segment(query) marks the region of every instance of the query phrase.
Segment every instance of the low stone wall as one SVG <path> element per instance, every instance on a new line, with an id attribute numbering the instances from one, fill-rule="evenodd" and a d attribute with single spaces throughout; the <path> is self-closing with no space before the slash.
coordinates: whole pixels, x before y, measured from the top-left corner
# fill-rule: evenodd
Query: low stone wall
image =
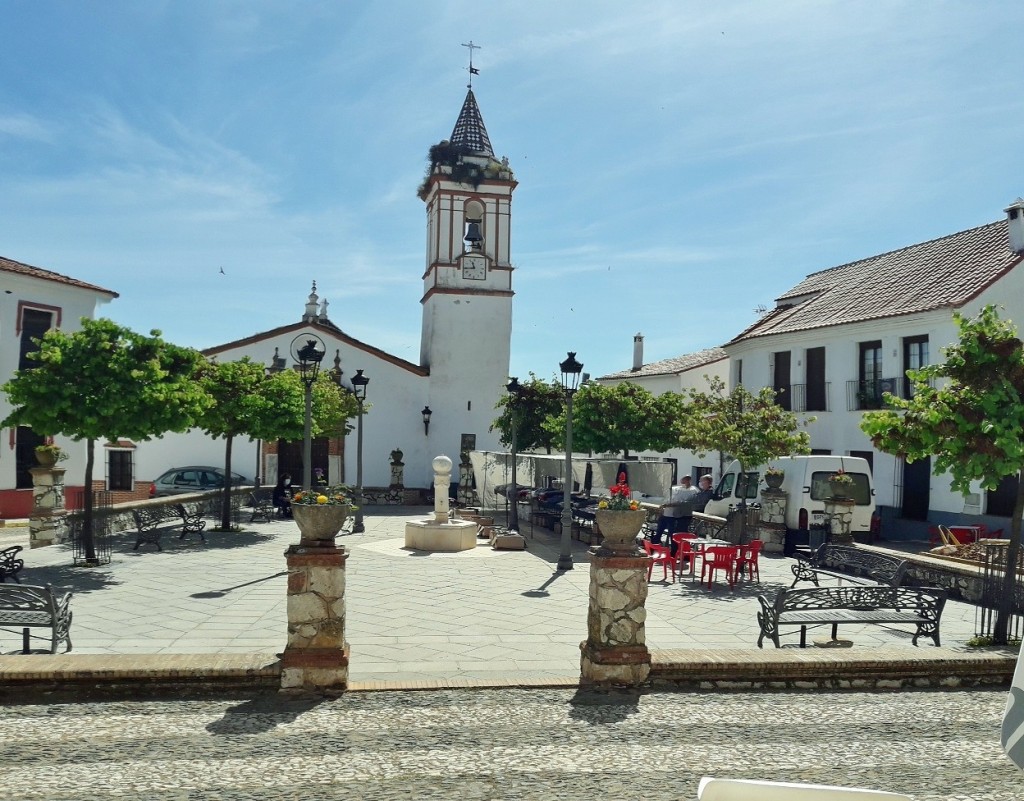
<path id="1" fill-rule="evenodd" d="M 656 688 L 669 686 L 680 689 L 729 690 L 767 689 L 772 690 L 836 689 L 851 690 L 888 690 L 937 687 L 1009 686 L 1018 656 L 1011 648 L 996 648 L 964 653 L 929 647 L 904 648 L 848 649 L 747 650 L 733 649 L 706 650 L 694 649 L 652 651 L 649 685 Z"/>
<path id="2" fill-rule="evenodd" d="M 970 603 L 979 603 L 983 595 L 983 571 L 982 566 L 923 554 L 910 554 L 877 546 L 861 545 L 865 549 L 873 550 L 907 560 L 910 564 L 903 584 L 914 586 L 936 586 L 947 590 L 949 597 Z"/>
<path id="3" fill-rule="evenodd" d="M 106 508 L 94 509 L 94 515 L 109 520 L 110 534 L 116 534 L 120 532 L 135 529 L 135 523 L 132 511 L 137 509 L 158 510 L 180 504 L 190 505 L 219 503 L 221 496 L 219 491 L 184 494 L 122 503 Z M 70 538 L 66 531 L 81 518 L 81 510 L 65 515 L 62 522 L 65 529 L 65 540 Z M 244 503 L 252 488 L 232 489 L 233 503 Z"/>

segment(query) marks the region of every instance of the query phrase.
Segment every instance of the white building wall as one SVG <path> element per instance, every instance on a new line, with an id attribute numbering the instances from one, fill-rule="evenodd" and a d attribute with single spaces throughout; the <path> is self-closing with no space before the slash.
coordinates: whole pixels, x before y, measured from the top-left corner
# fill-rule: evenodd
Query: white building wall
<path id="1" fill-rule="evenodd" d="M 762 337 L 728 346 L 734 377 L 738 361 L 742 360 L 743 383 L 753 391 L 772 384 L 771 361 L 773 352 L 791 350 L 791 384 L 806 383 L 806 349 L 814 347 L 826 347 L 826 379 L 828 383 L 829 411 L 798 413 L 801 418 L 817 418 L 806 429 L 810 435 L 812 448 L 828 450 L 835 454 L 848 455 L 853 451 L 873 451 L 871 441 L 858 427 L 864 412 L 850 408 L 848 383 L 859 379 L 859 343 L 876 340 L 882 342 L 883 378 L 898 378 L 904 375 L 903 340 L 909 337 L 928 336 L 930 364 L 943 360 L 942 349 L 956 341 L 957 330 L 950 310 L 942 310 L 782 335 Z M 1024 274 L 1010 273 L 965 307 L 964 313 L 972 317 L 986 302 L 1004 305 L 1002 316 L 1024 320 Z M 874 450 L 873 474 L 878 505 L 898 506 L 898 488 L 902 483 L 899 458 Z M 958 514 L 965 511 L 965 497 L 952 489 L 948 475 L 932 476 L 930 484 L 929 510 Z"/>
<path id="2" fill-rule="evenodd" d="M 599 383 L 610 386 L 628 382 L 643 387 L 656 396 L 669 392 L 685 392 L 691 389 L 699 391 L 707 391 L 709 386 L 706 376 L 720 378 L 729 388 L 730 376 L 729 362 L 726 358 L 715 362 L 677 373 L 671 373 L 648 376 L 639 375 L 632 377 L 609 379 L 600 379 Z M 636 454 L 641 458 L 662 458 L 677 460 L 677 478 L 710 468 L 717 482 L 724 467 L 722 455 L 716 451 L 702 456 L 688 449 L 676 448 L 662 453 L 651 451 L 643 451 Z"/>
<path id="3" fill-rule="evenodd" d="M 332 368 L 336 350 L 340 352 L 343 375 L 342 381 L 346 386 L 358 368 L 371 379 L 367 389 L 368 411 L 363 420 L 363 480 L 365 486 L 387 486 L 390 482 L 390 452 L 396 448 L 403 450 L 406 467 L 405 482 L 407 486 L 427 486 L 428 482 L 420 478 L 424 470 L 416 468 L 430 461 L 420 412 L 427 401 L 427 379 L 378 355 L 329 336 L 322 328 L 308 331 L 323 339 L 327 347 L 322 369 Z M 225 440 L 215 440 L 198 429 L 184 434 L 170 434 L 139 447 L 138 477 L 149 481 L 170 467 L 189 464 L 223 465 Z M 218 362 L 234 361 L 246 356 L 269 367 L 275 348 L 279 354 L 288 354 L 294 338 L 303 334 L 304 330 L 293 330 L 282 335 L 247 344 L 217 354 Z M 235 438 L 233 445 L 232 470 L 254 479 L 257 463 L 257 443 L 247 438 Z M 356 484 L 356 430 L 347 436 L 345 452 L 345 482 Z M 261 476 L 263 483 L 276 483 L 276 475 Z M 289 370 L 293 365 L 287 356 Z"/>
<path id="4" fill-rule="evenodd" d="M 55 323 L 63 331 L 73 333 L 81 329 L 81 318 L 95 318 L 110 299 L 108 295 L 71 285 L 4 271 L 3 276 L 4 292 L 0 294 L 0 383 L 5 383 L 12 378 L 18 367 L 20 349 L 19 316 L 19 304 L 52 311 Z M 60 465 L 66 469 L 65 480 L 68 485 L 80 485 L 84 482 L 85 464 L 85 442 L 77 443 L 65 437 L 56 437 L 55 442 L 68 453 L 69 459 Z M 14 454 L 14 429 L 7 429 L 1 449 L 8 458 L 0 458 L 0 488 L 13 488 L 16 483 L 16 468 Z M 0 419 L 4 419 L 13 410 L 5 393 L 0 393 Z"/>

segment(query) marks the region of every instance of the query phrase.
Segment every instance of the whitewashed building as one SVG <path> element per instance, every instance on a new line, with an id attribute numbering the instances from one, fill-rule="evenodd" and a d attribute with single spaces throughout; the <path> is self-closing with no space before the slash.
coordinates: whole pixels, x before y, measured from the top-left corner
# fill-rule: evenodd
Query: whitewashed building
<path id="1" fill-rule="evenodd" d="M 628 382 L 642 387 L 656 396 L 668 392 L 686 392 L 691 389 L 707 391 L 709 386 L 708 378 L 721 378 L 728 386 L 729 378 L 729 362 L 725 350 L 716 347 L 681 356 L 644 364 L 643 335 L 639 333 L 634 336 L 632 365 L 630 369 L 609 374 L 595 379 L 600 384 L 610 386 Z M 721 454 L 714 452 L 701 456 L 691 451 L 679 448 L 663 453 L 648 451 L 640 452 L 637 457 L 642 460 L 666 459 L 675 465 L 674 483 L 684 475 L 688 475 L 695 481 L 700 475 L 711 473 L 716 480 L 721 474 L 724 466 Z"/>
<path id="2" fill-rule="evenodd" d="M 26 355 L 36 349 L 32 339 L 41 337 L 51 327 L 74 333 L 81 328 L 80 319 L 96 317 L 101 307 L 119 295 L 115 292 L 48 270 L 0 257 L 0 276 L 4 288 L 0 296 L 0 323 L 2 330 L 0 353 L 0 383 L 8 382 L 16 370 L 26 366 Z M 36 464 L 34 448 L 45 440 L 27 427 L 9 427 L 3 434 L 2 450 L 5 456 L 0 459 L 0 518 L 21 518 L 29 516 L 33 504 L 32 478 L 28 470 Z M 85 446 L 58 436 L 56 441 L 69 455 L 69 460 L 60 464 L 67 470 L 65 477 L 68 488 L 83 487 L 85 465 Z M 97 465 L 97 471 L 120 473 L 126 460 L 130 465 L 132 452 L 114 448 L 118 456 L 96 449 L 104 458 L 103 466 Z M 0 393 L 0 419 L 6 418 L 12 409 L 5 394 Z"/>
<path id="3" fill-rule="evenodd" d="M 880 407 L 881 393 L 888 391 L 905 398 L 910 389 L 905 371 L 943 359 L 941 349 L 958 338 L 952 315 L 955 310 L 971 317 L 985 304 L 1001 305 L 1000 315 L 1024 325 L 1024 201 L 1017 200 L 999 221 L 812 274 L 778 298 L 774 308 L 724 346 L 729 358 L 730 381 L 754 390 L 766 385 L 777 389 L 780 403 L 803 417 L 814 416 L 818 420 L 808 427 L 814 452 L 862 456 L 872 464 L 878 505 L 886 519 L 899 518 L 903 521 L 957 522 L 965 515 L 992 515 L 997 529 L 1000 516 L 1009 516 L 1017 479 L 1009 479 L 995 492 L 976 491 L 965 497 L 951 489 L 949 477 L 932 475 L 930 460 L 907 463 L 901 458 L 876 451 L 858 426 L 864 411 Z M 899 526 L 916 534 L 913 525 Z"/>
<path id="4" fill-rule="evenodd" d="M 292 368 L 291 343 L 306 333 L 316 334 L 327 347 L 322 369 L 340 369 L 342 386 L 348 386 L 357 369 L 370 379 L 367 401 L 371 408 L 364 419 L 363 482 L 366 487 L 387 487 L 391 480 L 391 452 L 402 450 L 405 486 L 426 488 L 432 485 L 431 458 L 443 452 L 458 466 L 463 452 L 499 448 L 499 434 L 488 429 L 497 415 L 495 406 L 507 383 L 512 322 L 511 201 L 517 184 L 506 159 L 496 159 L 474 95 L 469 90 L 450 138 L 432 148 L 433 168 L 419 190 L 427 211 L 427 244 L 422 276 L 420 360 L 415 364 L 350 336 L 329 320 L 327 305 L 313 289 L 297 322 L 204 350 L 204 354 L 225 362 L 247 357 L 268 367 Z M 139 463 L 153 479 L 163 469 L 184 464 L 223 464 L 224 443 L 196 431 L 147 444 Z M 256 442 L 242 441 L 233 446 L 232 468 L 244 476 L 275 483 L 279 469 L 301 477 L 301 453 L 291 444 L 279 443 L 267 453 Z M 324 470 L 330 482 L 356 483 L 356 438 L 350 435 L 343 447 L 315 447 L 311 466 Z M 429 426 L 424 420 L 425 409 L 430 409 Z"/>
<path id="5" fill-rule="evenodd" d="M 722 347 L 643 365 L 642 336 L 635 337 L 633 367 L 597 379 L 608 384 L 630 381 L 657 393 L 705 386 L 704 374 L 721 376 L 729 388 L 741 384 L 754 392 L 765 386 L 775 388 L 779 402 L 803 421 L 815 418 L 807 427 L 813 453 L 862 456 L 872 465 L 877 502 L 888 536 L 919 537 L 926 523 L 985 522 L 994 530 L 1005 526 L 1016 492 L 1017 478 L 1006 478 L 995 492 L 978 487 L 966 497 L 951 489 L 949 475 L 933 475 L 930 460 L 907 463 L 904 459 L 877 451 L 858 427 L 864 411 L 880 408 L 883 391 L 906 397 L 911 390 L 905 371 L 942 360 L 942 348 L 957 340 L 954 311 L 972 317 L 986 304 L 997 304 L 1001 315 L 1024 327 L 1024 200 L 1019 199 L 1005 209 L 1005 219 L 923 243 L 816 272 L 779 297 L 774 308 Z M 694 454 L 676 452 L 643 456 L 676 458 L 682 474 L 707 469 Z"/>

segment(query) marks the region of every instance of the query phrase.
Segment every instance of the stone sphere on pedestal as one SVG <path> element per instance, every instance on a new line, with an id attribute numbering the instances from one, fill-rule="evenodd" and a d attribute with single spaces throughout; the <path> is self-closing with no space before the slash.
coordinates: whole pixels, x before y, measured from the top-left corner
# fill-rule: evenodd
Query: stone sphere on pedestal
<path id="1" fill-rule="evenodd" d="M 445 455 L 437 455 L 432 461 L 432 467 L 435 473 L 448 474 L 452 472 L 453 463 L 451 459 Z"/>

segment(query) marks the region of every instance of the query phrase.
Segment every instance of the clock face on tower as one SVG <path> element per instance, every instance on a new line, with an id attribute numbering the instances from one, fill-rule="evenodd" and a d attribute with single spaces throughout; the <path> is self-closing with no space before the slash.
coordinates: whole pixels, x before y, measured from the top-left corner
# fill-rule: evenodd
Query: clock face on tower
<path id="1" fill-rule="evenodd" d="M 481 256 L 464 256 L 462 259 L 462 275 L 464 279 L 477 280 L 482 280 L 486 279 L 487 271 L 487 261 L 485 257 Z"/>

